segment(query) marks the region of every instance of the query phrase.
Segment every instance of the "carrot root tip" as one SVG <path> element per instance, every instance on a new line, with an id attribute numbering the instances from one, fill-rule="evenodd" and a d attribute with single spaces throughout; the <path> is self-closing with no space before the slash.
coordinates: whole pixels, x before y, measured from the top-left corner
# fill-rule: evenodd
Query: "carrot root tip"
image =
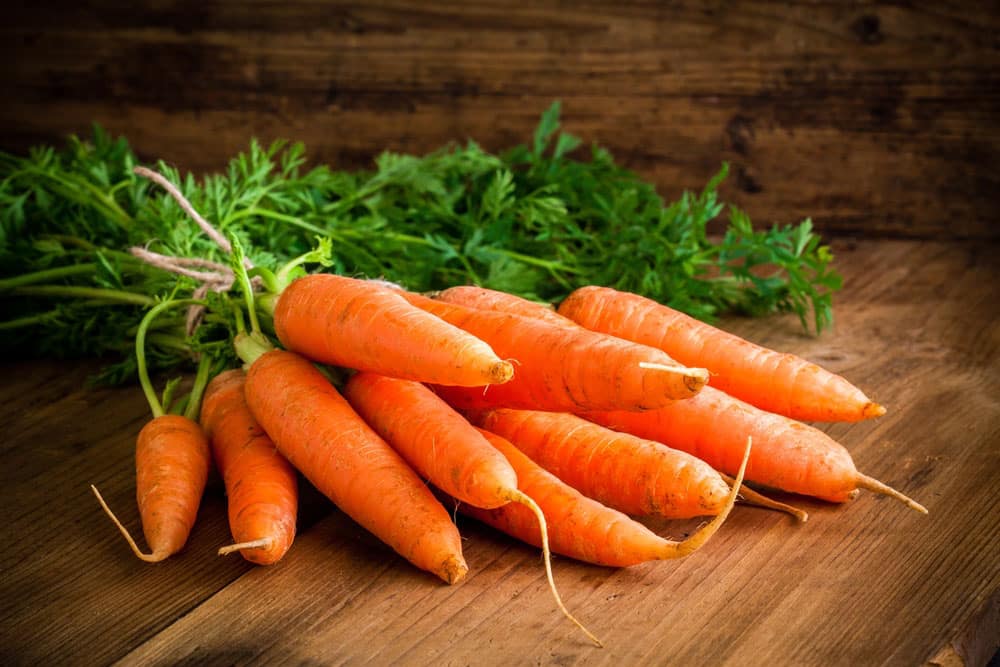
<path id="1" fill-rule="evenodd" d="M 555 584 L 551 564 L 551 551 L 549 545 L 547 524 L 542 510 L 532 498 L 518 489 L 513 489 L 509 495 L 510 499 L 525 506 L 534 513 L 538 521 L 541 537 L 543 558 L 547 581 L 556 603 L 563 615 L 581 630 L 596 647 L 604 649 L 604 644 L 576 618 L 569 611 L 561 599 Z"/>
<path id="2" fill-rule="evenodd" d="M 107 504 L 94 484 L 90 484 L 91 489 L 103 509 L 123 536 L 133 552 L 141 561 L 153 563 L 159 562 L 169 557 L 169 553 L 154 551 L 148 554 L 142 552 L 129 532 L 116 516 Z"/>
<path id="3" fill-rule="evenodd" d="M 225 546 L 220 548 L 217 553 L 219 555 L 227 555 L 231 553 L 245 549 L 265 549 L 270 547 L 273 543 L 273 538 L 269 537 L 254 540 Z"/>
<path id="4" fill-rule="evenodd" d="M 928 510 L 921 504 L 917 502 L 895 489 L 878 480 L 858 472 L 856 483 L 859 487 L 891 497 L 902 502 L 910 508 L 923 514 L 928 514 Z"/>
<path id="5" fill-rule="evenodd" d="M 887 410 L 885 407 L 877 403 L 869 402 L 863 407 L 862 414 L 863 419 L 875 418 L 880 417 L 886 414 Z"/>
<path id="6" fill-rule="evenodd" d="M 727 519 L 740 493 L 752 446 L 752 438 L 748 436 L 744 456 L 725 505 L 718 515 L 685 540 L 678 542 L 669 542 L 668 547 L 661 558 L 665 559 L 674 558 L 679 558 L 689 555 L 705 544 L 715 533 Z"/>

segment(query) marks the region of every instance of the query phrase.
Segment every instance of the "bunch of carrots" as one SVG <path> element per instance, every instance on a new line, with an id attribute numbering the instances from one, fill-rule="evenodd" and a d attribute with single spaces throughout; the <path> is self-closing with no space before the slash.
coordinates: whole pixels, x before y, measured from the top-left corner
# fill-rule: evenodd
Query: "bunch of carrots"
<path id="1" fill-rule="evenodd" d="M 686 556 L 704 544 L 722 526 L 738 497 L 806 519 L 805 513 L 743 486 L 743 482 L 844 503 L 864 488 L 895 497 L 921 513 L 927 510 L 901 493 L 859 472 L 846 449 L 807 421 L 860 421 L 886 412 L 845 379 L 800 358 L 759 347 L 640 296 L 595 286 L 576 290 L 556 308 L 492 290 L 463 285 L 430 295 L 413 293 L 393 284 L 302 270 L 303 263 L 322 260 L 322 248 L 274 273 L 253 266 L 236 239 L 216 238 L 231 255 L 229 298 L 167 298 L 149 310 L 135 337 L 139 375 L 153 415 L 136 444 L 137 499 L 148 552 L 144 552 L 93 489 L 139 558 L 157 562 L 180 551 L 192 527 L 210 468 L 214 465 L 226 485 L 232 542 L 219 550 L 264 565 L 277 563 L 293 544 L 300 473 L 335 505 L 416 566 L 453 585 L 467 574 L 459 533 L 447 508 L 453 501 L 462 512 L 543 550 L 548 580 L 560 610 L 579 625 L 560 602 L 552 577 L 549 551 L 611 568 Z M 234 349 L 243 366 L 226 368 L 204 351 L 181 414 L 173 414 L 168 390 L 160 400 L 145 369 L 144 339 L 160 312 L 187 307 L 194 322 L 209 309 L 232 322 Z M 636 519 L 646 516 L 669 518 L 714 517 L 682 542 L 662 538 Z"/>

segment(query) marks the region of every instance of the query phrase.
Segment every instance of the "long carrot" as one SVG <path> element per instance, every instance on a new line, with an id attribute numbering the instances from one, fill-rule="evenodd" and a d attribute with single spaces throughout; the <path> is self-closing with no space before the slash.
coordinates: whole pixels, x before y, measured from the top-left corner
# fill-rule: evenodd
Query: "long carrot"
<path id="1" fill-rule="evenodd" d="M 229 524 L 235 543 L 221 548 L 220 555 L 239 551 L 246 560 L 261 565 L 274 564 L 282 558 L 290 547 L 295 537 L 298 502 L 298 482 L 295 470 L 281 454 L 250 412 L 244 394 L 245 374 L 240 368 L 219 373 L 207 386 L 201 410 L 200 422 L 209 440 L 216 468 L 222 476 L 227 496 Z"/>
<path id="2" fill-rule="evenodd" d="M 708 377 L 704 369 L 690 369 L 681 366 L 659 350 L 579 328 L 557 326 L 539 319 L 502 312 L 476 309 L 447 303 L 406 292 L 407 300 L 484 340 L 502 357 L 514 360 L 517 366 L 514 378 L 505 384 L 487 387 L 485 391 L 500 405 L 519 408 L 570 411 L 585 409 L 646 409 L 662 405 L 671 400 L 691 397 L 701 389 Z M 483 394 L 483 389 L 473 389 L 470 394 Z"/>
<path id="3" fill-rule="evenodd" d="M 848 451 L 823 431 L 789 418 L 764 411 L 707 386 L 697 397 L 643 413 L 620 411 L 597 411 L 582 413 L 585 418 L 610 428 L 661 442 L 671 447 L 691 453 L 721 471 L 731 473 L 739 467 L 740 446 L 747 436 L 753 436 L 754 447 L 746 473 L 747 480 L 770 487 L 812 496 L 834 502 L 844 502 L 856 496 L 860 488 L 895 497 L 915 510 L 926 513 L 924 507 L 898 491 L 858 471 Z"/>
<path id="4" fill-rule="evenodd" d="M 237 342 L 241 358 L 249 362 L 245 391 L 251 411 L 285 457 L 322 493 L 332 500 L 338 507 L 416 566 L 435 574 L 448 583 L 456 583 L 464 577 L 468 568 L 462 555 L 460 536 L 447 511 L 401 457 L 363 421 L 323 375 L 303 357 L 289 351 L 247 351 L 243 341 Z"/>
<path id="5" fill-rule="evenodd" d="M 314 274 L 294 281 L 282 291 L 274 308 L 274 327 L 279 340 L 288 349 L 316 361 L 408 379 L 447 385 L 474 386 L 506 382 L 514 374 L 512 365 L 498 357 L 488 344 L 408 303 L 398 291 L 375 282 L 327 274 Z"/>
<path id="6" fill-rule="evenodd" d="M 552 551 L 583 561 L 610 567 L 624 567 L 648 561 L 680 558 L 688 555 L 703 545 L 718 529 L 726 519 L 737 496 L 742 480 L 742 468 L 722 511 L 708 523 L 686 539 L 680 542 L 662 538 L 626 515 L 584 495 L 539 466 L 508 441 L 497 435 L 482 431 L 491 443 L 505 455 L 517 473 L 520 489 L 535 499 L 549 520 L 549 538 Z M 490 511 L 463 505 L 461 511 L 530 544 L 539 544 L 534 518 L 528 510 L 518 504 L 508 504 Z M 747 442 L 747 455 L 751 448 Z"/>
<path id="7" fill-rule="evenodd" d="M 685 452 L 668 448 L 660 443 L 605 428 L 572 414 L 523 410 L 498 409 L 472 415 L 471 419 L 479 426 L 505 438 L 538 464 L 584 494 L 629 515 L 653 515 L 669 518 L 685 518 L 717 514 L 725 508 L 730 488 L 715 470 L 703 461 Z"/>
<path id="8" fill-rule="evenodd" d="M 681 363 L 705 367 L 712 373 L 712 386 L 762 409 L 806 421 L 858 421 L 883 415 L 886 409 L 874 402 L 846 379 L 800 357 L 762 347 L 641 296 L 604 287 L 588 286 L 574 291 L 560 305 L 557 312 L 588 328 L 662 349 Z"/>
<path id="9" fill-rule="evenodd" d="M 548 581 L 558 607 L 570 621 L 576 625 L 599 647 L 602 643 L 580 623 L 565 607 L 557 591 L 552 574 L 545 518 L 540 508 L 529 496 L 518 489 L 516 473 L 503 455 L 498 451 L 470 424 L 427 387 L 416 382 L 369 373 L 357 373 L 350 378 L 344 388 L 344 395 L 357 412 L 381 436 L 419 473 L 440 489 L 459 501 L 483 508 L 494 508 L 513 502 L 522 504 L 534 515 L 541 542 Z"/>
<path id="10" fill-rule="evenodd" d="M 139 378 L 154 417 L 139 432 L 135 448 L 136 493 L 142 529 L 151 553 L 143 553 L 129 532 L 111 510 L 95 486 L 91 488 L 102 508 L 117 527 L 136 556 L 145 562 L 159 562 L 181 550 L 190 536 L 206 483 L 211 458 L 207 438 L 195 419 L 209 368 L 209 357 L 202 357 L 184 416 L 167 414 L 152 387 L 146 366 L 144 346 L 146 333 L 153 319 L 167 308 L 190 304 L 191 300 L 167 300 L 151 308 L 140 323 L 136 336 L 136 356 Z"/>
<path id="11" fill-rule="evenodd" d="M 458 285 L 436 292 L 432 296 L 436 300 L 477 309 L 507 312 L 542 319 L 556 325 L 569 326 L 579 326 L 572 320 L 558 313 L 554 308 L 549 305 L 529 300 L 506 292 L 469 285 Z"/>

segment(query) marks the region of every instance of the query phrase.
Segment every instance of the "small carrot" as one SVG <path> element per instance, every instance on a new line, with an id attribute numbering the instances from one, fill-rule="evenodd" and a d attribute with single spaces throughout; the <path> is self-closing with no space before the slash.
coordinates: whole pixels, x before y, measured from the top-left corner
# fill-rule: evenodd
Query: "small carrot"
<path id="1" fill-rule="evenodd" d="M 209 361 L 208 356 L 202 357 L 184 416 L 167 414 L 152 387 L 146 365 L 144 345 L 146 333 L 153 319 L 165 309 L 180 305 L 189 305 L 191 300 L 167 300 L 151 308 L 140 323 L 136 336 L 136 356 L 139 378 L 153 414 L 153 419 L 147 423 L 139 433 L 135 449 L 136 493 L 143 533 L 151 552 L 143 553 L 128 531 L 111 510 L 95 486 L 91 488 L 101 506 L 117 527 L 136 556 L 145 562 L 159 562 L 180 551 L 190 535 L 206 483 L 210 462 L 208 439 L 195 420 L 202 390 L 208 375 Z"/>
<path id="2" fill-rule="evenodd" d="M 558 312 L 585 327 L 661 349 L 682 363 L 706 367 L 712 374 L 712 386 L 762 409 L 805 421 L 858 421 L 883 415 L 886 408 L 874 402 L 846 379 L 792 354 L 785 354 L 759 346 L 644 297 L 603 287 L 587 286 L 576 290 L 560 304 Z"/>
<path id="3" fill-rule="evenodd" d="M 844 502 L 854 497 L 862 488 L 893 497 L 920 512 L 927 513 L 924 507 L 896 490 L 858 471 L 848 451 L 823 431 L 783 416 L 764 411 L 707 386 L 698 396 L 647 412 L 599 411 L 583 413 L 585 418 L 610 428 L 661 442 L 671 447 L 689 452 L 725 473 L 732 473 L 738 467 L 741 441 L 751 435 L 755 446 L 746 473 L 747 480 L 778 489 L 812 496 L 834 502 Z"/>
<path id="4" fill-rule="evenodd" d="M 514 360 L 518 367 L 513 379 L 504 384 L 487 387 L 485 391 L 498 406 L 571 412 L 583 409 L 646 409 L 695 395 L 704 385 L 708 377 L 705 369 L 691 369 L 680 366 L 662 351 L 586 330 L 553 325 L 539 319 L 502 312 L 475 309 L 439 301 L 411 293 L 404 293 L 406 300 L 487 342 L 499 356 Z M 482 388 L 468 391 L 469 396 L 483 394 Z"/>
<path id="5" fill-rule="evenodd" d="M 422 383 L 368 373 L 357 373 L 350 378 L 344 388 L 344 395 L 362 418 L 400 454 L 414 469 L 440 489 L 459 501 L 483 508 L 494 508 L 513 502 L 522 504 L 533 514 L 540 534 L 546 571 L 550 587 L 558 607 L 568 619 L 576 625 L 599 647 L 602 643 L 570 614 L 562 602 L 553 580 L 547 538 L 547 525 L 543 513 L 531 498 L 517 488 L 517 476 L 507 459 L 486 440 L 483 435 Z"/>
<path id="6" fill-rule="evenodd" d="M 506 382 L 514 374 L 512 365 L 498 357 L 486 342 L 406 302 L 399 291 L 375 282 L 328 274 L 314 274 L 295 280 L 281 292 L 274 309 L 274 327 L 278 338 L 285 347 L 315 361 L 408 379 L 447 385 L 474 386 Z"/>
<path id="7" fill-rule="evenodd" d="M 404 460 L 364 422 L 324 376 L 308 361 L 295 353 L 279 350 L 266 351 L 246 342 L 253 339 L 246 338 L 236 341 L 240 356 L 249 363 L 245 389 L 247 403 L 255 417 L 271 437 L 281 453 L 322 493 L 347 514 L 416 566 L 433 573 L 449 584 L 456 583 L 464 577 L 468 569 L 462 554 L 460 536 L 447 511 Z"/>
<path id="8" fill-rule="evenodd" d="M 686 539 L 680 542 L 662 538 L 626 515 L 584 495 L 539 466 L 504 438 L 486 431 L 482 431 L 492 444 L 505 455 L 517 474 L 520 489 L 535 499 L 549 520 L 549 538 L 552 551 L 586 562 L 611 567 L 625 567 L 648 561 L 680 558 L 688 555 L 706 543 L 727 518 L 739 491 L 742 480 L 742 468 L 721 512 L 708 523 Z M 509 504 L 489 511 L 465 505 L 460 506 L 460 511 L 480 520 L 518 539 L 537 546 L 538 538 L 532 514 L 520 505 Z M 750 453 L 749 441 L 746 454 Z"/>
<path id="9" fill-rule="evenodd" d="M 216 466 L 222 476 L 227 495 L 229 525 L 236 543 L 220 548 L 220 556 L 239 551 L 247 561 L 262 565 L 274 564 L 282 558 L 290 547 L 295 537 L 298 502 L 298 482 L 295 470 L 277 450 L 273 443 L 251 414 L 244 395 L 245 373 L 240 369 L 232 369 L 219 374 L 208 384 L 203 401 L 200 420 L 209 441 Z"/>
<path id="10" fill-rule="evenodd" d="M 725 508 L 730 488 L 715 470 L 703 461 L 687 453 L 669 448 L 659 443 L 605 428 L 572 414 L 524 410 L 496 409 L 470 416 L 475 424 L 505 438 L 535 462 L 584 494 L 629 515 L 653 515 L 669 518 L 685 518 L 717 514 Z"/>

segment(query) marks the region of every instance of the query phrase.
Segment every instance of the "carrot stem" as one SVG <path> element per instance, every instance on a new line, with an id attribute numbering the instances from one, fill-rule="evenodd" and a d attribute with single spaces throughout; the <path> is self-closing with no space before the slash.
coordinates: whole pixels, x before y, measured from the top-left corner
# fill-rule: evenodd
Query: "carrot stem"
<path id="1" fill-rule="evenodd" d="M 37 271 L 14 276 L 0 280 L 0 292 L 17 287 L 26 286 L 79 275 L 93 273 L 96 269 L 96 263 L 80 263 Z"/>
<path id="2" fill-rule="evenodd" d="M 928 510 L 922 505 L 895 489 L 878 480 L 863 474 L 859 472 L 856 481 L 857 486 L 874 492 L 886 495 L 902 502 L 912 509 L 923 514 L 928 514 Z"/>
<path id="3" fill-rule="evenodd" d="M 154 299 L 146 295 L 128 291 L 103 288 L 63 285 L 24 285 L 9 289 L 10 294 L 25 296 L 60 297 L 101 300 L 106 302 L 121 303 L 144 306 L 149 306 L 156 303 Z"/>
<path id="4" fill-rule="evenodd" d="M 153 320 L 163 311 L 173 307 L 185 305 L 205 305 L 203 301 L 195 299 L 166 300 L 156 305 L 146 313 L 139 325 L 136 334 L 136 350 L 137 372 L 141 386 L 149 404 L 154 417 L 164 416 L 165 412 L 149 377 L 145 354 L 145 341 L 147 332 Z"/>
<path id="5" fill-rule="evenodd" d="M 198 365 L 194 382 L 190 393 L 187 400 L 187 405 L 183 415 L 194 422 L 198 421 L 198 416 L 200 409 L 202 396 L 209 378 L 209 374 L 212 364 L 212 359 L 209 355 L 202 353 Z"/>

